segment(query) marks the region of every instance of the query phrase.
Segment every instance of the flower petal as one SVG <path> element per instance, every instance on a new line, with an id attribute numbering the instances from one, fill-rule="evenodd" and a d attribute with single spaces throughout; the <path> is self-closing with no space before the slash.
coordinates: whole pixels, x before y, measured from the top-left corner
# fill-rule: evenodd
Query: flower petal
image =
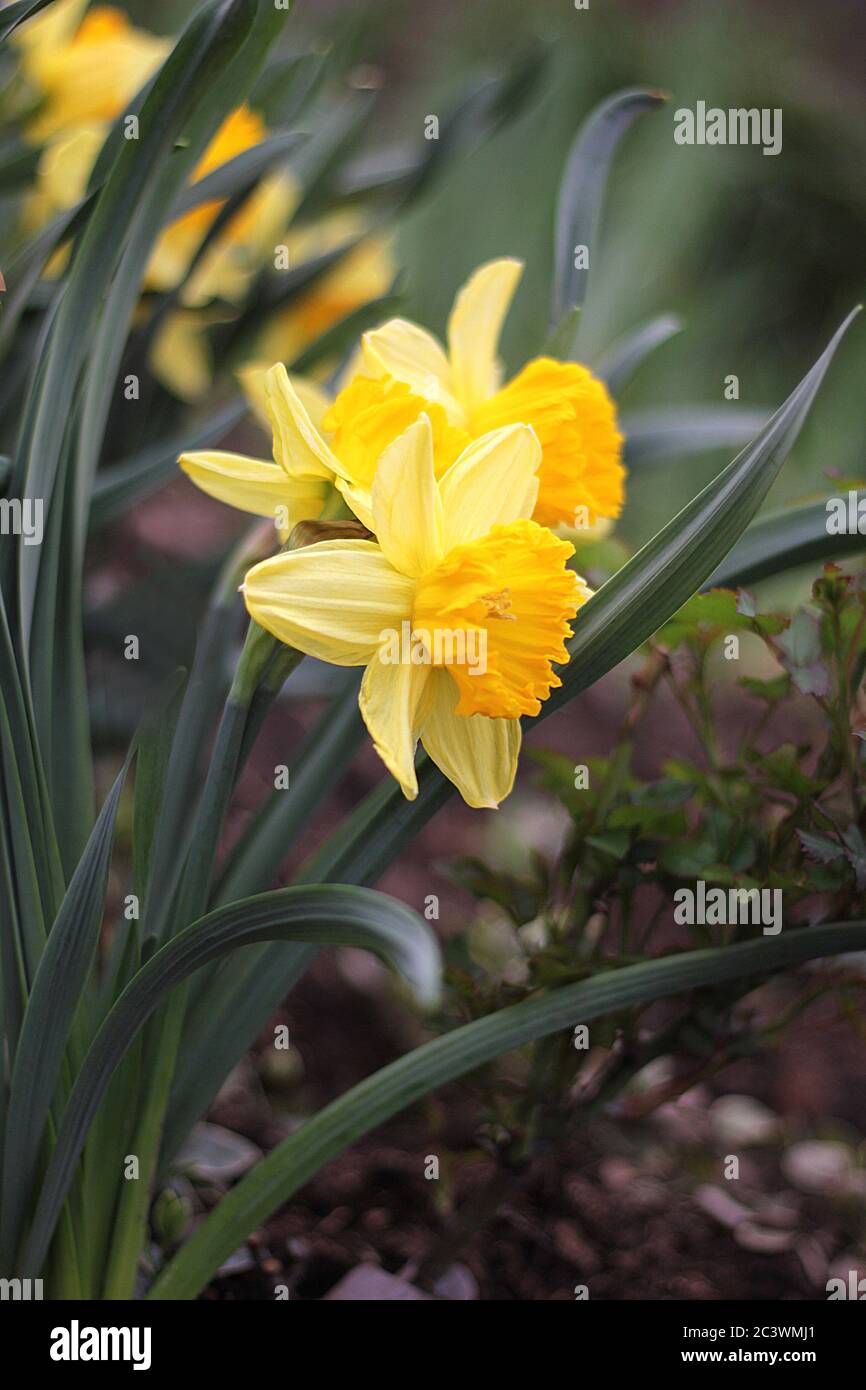
<path id="1" fill-rule="evenodd" d="M 242 588 L 249 613 L 259 624 L 289 646 L 333 664 L 349 666 L 367 664 L 376 654 L 383 629 L 400 631 L 400 623 L 411 615 L 415 584 L 391 568 L 378 546 L 370 541 L 341 540 L 324 542 L 269 558 L 249 570 Z"/>
<path id="2" fill-rule="evenodd" d="M 197 315 L 183 311 L 168 314 L 157 330 L 151 349 L 149 364 L 157 378 L 179 399 L 191 403 L 201 400 L 210 388 L 213 377 L 213 365 L 206 333 L 207 324 Z"/>
<path id="3" fill-rule="evenodd" d="M 436 565 L 442 554 L 442 506 L 434 472 L 433 437 L 429 418 L 424 413 L 384 450 L 379 459 L 372 487 L 373 529 L 385 556 L 402 573 L 416 578 L 430 570 Z"/>
<path id="4" fill-rule="evenodd" d="M 332 481 L 335 475 L 343 475 L 343 468 L 313 423 L 290 379 L 284 365 L 279 363 L 270 368 L 265 377 L 265 403 L 273 434 L 274 458 L 292 478 L 319 478 Z"/>
<path id="5" fill-rule="evenodd" d="M 425 330 L 406 320 L 396 318 L 389 321 L 380 328 L 366 333 L 361 337 L 365 369 L 374 376 L 388 375 L 409 385 L 413 393 L 427 400 L 441 403 L 452 419 L 459 418 L 462 413 L 452 391 L 450 366 L 444 350 L 436 339 Z"/>
<path id="6" fill-rule="evenodd" d="M 361 713 L 378 754 L 409 800 L 414 800 L 418 792 L 414 762 L 418 736 L 418 720 L 419 710 L 431 670 L 430 665 L 416 665 L 409 662 L 385 662 L 379 652 L 368 666 L 362 682 L 359 699 Z"/>
<path id="7" fill-rule="evenodd" d="M 325 494 L 324 484 L 317 481 L 298 481 L 290 478 L 274 463 L 222 451 L 202 451 L 183 454 L 179 460 L 180 466 L 195 484 L 207 494 L 240 510 L 294 525 L 298 520 L 319 517 Z"/>
<path id="8" fill-rule="evenodd" d="M 498 345 L 503 323 L 523 270 L 523 262 L 510 258 L 503 258 L 487 263 L 476 270 L 457 295 L 448 325 L 448 336 L 452 375 L 452 388 L 466 411 L 471 413 L 481 402 L 498 389 L 502 374 L 498 359 Z"/>
<path id="9" fill-rule="evenodd" d="M 440 769 L 455 785 L 466 802 L 472 807 L 495 809 L 513 788 L 521 742 L 521 728 L 519 719 L 491 718 L 478 714 L 467 717 L 455 714 L 458 695 L 457 688 L 449 673 L 440 669 L 433 671 L 427 687 L 421 732 L 421 740 L 427 752 Z"/>
<path id="10" fill-rule="evenodd" d="M 439 481 L 444 515 L 443 544 L 446 552 L 458 545 L 484 536 L 493 526 L 531 517 L 538 490 L 537 470 L 541 461 L 541 449 L 534 431 L 526 425 L 512 425 L 486 434 L 468 446 Z"/>
<path id="11" fill-rule="evenodd" d="M 375 527 L 372 508 L 372 501 L 370 493 L 365 487 L 349 482 L 342 478 L 338 477 L 334 479 L 335 486 L 343 498 L 349 509 L 354 515 L 371 533 L 375 533 Z"/>
<path id="12" fill-rule="evenodd" d="M 271 427 L 267 411 L 265 379 L 270 368 L 268 364 L 257 361 L 237 370 L 236 375 L 249 405 L 257 419 L 268 431 Z M 321 432 L 323 419 L 332 403 L 331 397 L 324 389 L 309 379 L 299 376 L 290 376 L 289 381 L 315 429 Z"/>

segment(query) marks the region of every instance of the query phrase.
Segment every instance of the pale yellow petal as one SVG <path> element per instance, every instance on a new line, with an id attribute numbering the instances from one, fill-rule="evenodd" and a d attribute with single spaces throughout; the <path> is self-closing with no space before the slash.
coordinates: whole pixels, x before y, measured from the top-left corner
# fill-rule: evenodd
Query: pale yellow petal
<path id="1" fill-rule="evenodd" d="M 324 542 L 268 558 L 248 571 L 243 588 L 249 615 L 281 641 L 312 656 L 337 665 L 366 665 L 376 655 L 383 632 L 400 631 L 402 622 L 411 616 L 415 583 L 393 570 L 376 544 L 366 541 L 341 540 Z"/>
<path id="2" fill-rule="evenodd" d="M 270 432 L 271 426 L 267 411 L 265 381 L 271 363 L 256 362 L 239 369 L 236 375 L 252 411 L 261 424 Z M 332 403 L 332 397 L 319 385 L 305 377 L 290 375 L 289 381 L 315 429 L 321 432 L 321 422 Z"/>
<path id="3" fill-rule="evenodd" d="M 179 465 L 195 484 L 209 495 L 242 511 L 271 518 L 283 529 L 290 528 L 300 520 L 319 517 L 327 488 L 321 482 L 300 482 L 287 478 L 284 472 L 274 463 L 222 451 L 200 451 L 181 455 Z"/>
<path id="4" fill-rule="evenodd" d="M 363 526 L 375 534 L 375 526 L 372 507 L 372 498 L 368 489 L 337 476 L 334 480 L 335 486 L 342 496 L 349 509 Z"/>
<path id="5" fill-rule="evenodd" d="M 418 792 L 414 761 L 418 738 L 418 718 L 424 690 L 431 672 L 430 665 L 417 665 L 407 661 L 388 661 L 381 651 L 367 667 L 360 689 L 359 706 L 376 751 L 409 800 L 414 800 Z"/>
<path id="6" fill-rule="evenodd" d="M 431 570 L 442 556 L 442 505 L 434 472 L 433 437 L 429 418 L 423 414 L 384 450 L 379 459 L 372 487 L 373 528 L 383 552 L 396 569 L 415 578 Z"/>
<path id="7" fill-rule="evenodd" d="M 13 32 L 12 43 L 23 49 L 37 48 L 44 53 L 71 41 L 90 0 L 58 0 L 48 10 L 27 21 Z"/>
<path id="8" fill-rule="evenodd" d="M 291 381 L 284 365 L 279 363 L 269 369 L 265 378 L 266 408 L 273 432 L 274 457 L 290 476 L 301 478 L 319 478 L 332 481 L 335 474 L 343 476 L 344 470 L 315 426 Z"/>
<path id="9" fill-rule="evenodd" d="M 264 179 L 235 216 L 231 219 L 204 254 L 183 290 L 183 304 L 198 306 L 217 299 L 238 303 L 244 296 L 253 274 L 274 257 L 274 250 L 290 217 L 295 201 L 293 184 L 279 172 Z"/>
<path id="10" fill-rule="evenodd" d="M 425 694 L 421 738 L 424 748 L 443 773 L 454 783 L 464 800 L 472 807 L 494 809 L 509 795 L 515 779 L 521 742 L 520 720 L 493 718 L 478 714 L 467 717 L 454 713 L 458 697 L 456 685 L 446 670 L 432 670 Z"/>
<path id="11" fill-rule="evenodd" d="M 444 350 L 434 337 L 425 330 L 406 320 L 392 319 L 378 329 L 365 333 L 362 338 L 362 347 L 365 370 L 372 376 L 388 375 L 407 384 L 414 394 L 441 404 L 454 421 L 461 417 L 460 407 L 452 391 L 450 366 Z"/>
<path id="12" fill-rule="evenodd" d="M 452 373 L 452 388 L 466 411 L 470 413 L 500 386 L 502 373 L 498 358 L 498 347 L 502 326 L 523 269 L 522 262 L 508 257 L 487 263 L 476 270 L 457 295 L 448 325 L 448 336 Z"/>
<path id="13" fill-rule="evenodd" d="M 213 362 L 204 330 L 206 325 L 191 314 L 179 312 L 169 314 L 160 325 L 155 335 L 149 358 L 150 365 L 158 379 L 179 399 L 189 402 L 197 402 L 209 391 L 213 376 Z"/>
<path id="14" fill-rule="evenodd" d="M 90 175 L 107 133 L 107 128 L 103 123 L 77 127 L 72 134 L 59 136 L 46 146 L 40 157 L 37 172 L 37 187 L 51 213 L 71 208 L 85 196 Z"/>
<path id="15" fill-rule="evenodd" d="M 506 525 L 532 515 L 538 492 L 537 470 L 541 461 L 541 449 L 534 431 L 526 425 L 509 425 L 481 437 L 468 446 L 441 478 L 440 486 L 444 515 L 443 543 L 446 550 L 484 535 L 496 524 Z"/>

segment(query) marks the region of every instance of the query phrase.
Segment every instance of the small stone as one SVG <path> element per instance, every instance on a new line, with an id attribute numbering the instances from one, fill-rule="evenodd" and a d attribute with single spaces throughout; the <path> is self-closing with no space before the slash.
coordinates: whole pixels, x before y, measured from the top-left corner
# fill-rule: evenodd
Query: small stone
<path id="1" fill-rule="evenodd" d="M 796 1239 L 795 1233 L 768 1229 L 748 1221 L 740 1224 L 734 1229 L 734 1240 L 739 1246 L 757 1253 L 774 1254 L 786 1251 L 794 1247 Z"/>
<path id="2" fill-rule="evenodd" d="M 746 1095 L 733 1094 L 717 1098 L 709 1107 L 709 1117 L 712 1130 L 719 1141 L 734 1148 L 771 1144 L 778 1138 L 780 1129 L 778 1117 L 759 1101 Z"/>
<path id="3" fill-rule="evenodd" d="M 628 1160 L 618 1157 L 610 1157 L 602 1160 L 599 1166 L 599 1176 L 603 1185 L 611 1192 L 622 1192 L 628 1189 L 634 1182 L 638 1175 L 638 1170 Z"/>
<path id="4" fill-rule="evenodd" d="M 722 1189 L 709 1184 L 702 1184 L 695 1191 L 695 1201 L 702 1210 L 719 1224 L 728 1229 L 734 1229 L 751 1218 L 751 1211 Z"/>
<path id="5" fill-rule="evenodd" d="M 372 1264 L 362 1264 L 349 1271 L 324 1297 L 324 1301 L 434 1301 L 434 1296 Z"/>
<path id="6" fill-rule="evenodd" d="M 262 1156 L 261 1150 L 247 1139 L 218 1125 L 206 1123 L 196 1125 L 178 1154 L 176 1166 L 199 1180 L 216 1182 L 233 1180 L 251 1168 Z"/>
<path id="7" fill-rule="evenodd" d="M 782 1166 L 785 1175 L 795 1188 L 803 1192 L 830 1195 L 841 1195 L 848 1185 L 854 1167 L 852 1153 L 845 1144 L 836 1141 L 808 1140 L 798 1142 L 790 1146 L 783 1155 Z"/>
<path id="8" fill-rule="evenodd" d="M 553 1240 L 555 1248 L 562 1258 L 585 1273 L 599 1268 L 599 1259 L 595 1250 L 586 1240 L 575 1223 L 562 1219 L 555 1222 L 553 1228 Z"/>
<path id="9" fill-rule="evenodd" d="M 479 1297 L 479 1288 L 474 1276 L 466 1265 L 459 1263 L 454 1263 L 434 1285 L 434 1292 L 438 1297 L 454 1301 L 476 1301 Z"/>

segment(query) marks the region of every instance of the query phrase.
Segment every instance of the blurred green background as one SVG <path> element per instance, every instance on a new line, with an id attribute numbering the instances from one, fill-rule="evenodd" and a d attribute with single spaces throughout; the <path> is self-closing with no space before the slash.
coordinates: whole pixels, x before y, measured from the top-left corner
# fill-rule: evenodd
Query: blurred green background
<path id="1" fill-rule="evenodd" d="M 299 0 L 291 25 L 297 48 L 328 49 L 346 72 L 371 64 L 381 89 L 367 137 L 369 150 L 419 141 L 426 115 L 444 112 L 471 75 L 497 71 L 533 45 L 540 45 L 547 63 L 527 109 L 481 146 L 461 155 L 399 228 L 398 255 L 404 270 L 407 314 L 442 332 L 454 291 L 478 262 L 504 253 L 523 257 L 528 266 L 506 329 L 503 351 L 512 369 L 541 348 L 547 324 L 556 190 L 571 138 L 591 106 L 620 87 L 644 83 L 670 93 L 668 106 L 642 119 L 626 134 L 614 163 L 581 333 L 581 354 L 590 362 L 617 337 L 654 314 L 672 310 L 683 318 L 684 330 L 647 360 L 621 402 L 628 411 L 692 402 L 723 406 L 724 377 L 738 375 L 741 406 L 776 406 L 801 377 L 840 320 L 864 295 L 866 107 L 866 7 L 858 0 L 741 0 L 737 3 L 659 3 L 654 0 L 591 0 L 587 10 L 576 10 L 571 0 L 477 0 L 473 4 L 392 0 L 370 5 Z M 770 497 L 770 506 L 825 489 L 828 469 L 846 478 L 863 476 L 866 326 L 856 326 L 838 357 L 797 449 Z M 631 545 L 645 539 L 708 480 L 726 458 L 717 454 L 647 466 L 632 478 L 620 533 Z M 783 150 L 774 158 L 750 146 L 678 146 L 674 141 L 674 111 L 702 99 L 710 106 L 782 108 Z M 137 0 L 129 11 L 150 28 L 175 28 L 193 6 Z"/>

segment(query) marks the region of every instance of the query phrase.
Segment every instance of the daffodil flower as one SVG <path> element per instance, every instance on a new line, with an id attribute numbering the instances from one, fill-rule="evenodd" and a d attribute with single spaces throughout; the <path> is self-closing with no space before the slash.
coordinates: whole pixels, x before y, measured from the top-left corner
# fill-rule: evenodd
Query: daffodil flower
<path id="1" fill-rule="evenodd" d="M 23 72 L 39 100 L 39 108 L 27 128 L 28 137 L 40 143 L 73 133 L 77 128 L 105 125 L 116 117 L 162 62 L 170 47 L 169 42 L 132 25 L 122 10 L 108 5 L 96 5 L 87 10 L 87 0 L 62 0 L 21 26 L 12 39 L 21 54 Z"/>
<path id="2" fill-rule="evenodd" d="M 288 226 L 281 239 L 291 266 L 299 266 L 353 241 L 358 242 L 325 273 L 271 317 L 254 349 L 257 363 L 291 362 L 311 342 L 358 307 L 385 294 L 395 277 L 395 266 L 387 236 L 364 236 L 369 224 L 364 215 L 353 209 L 336 212 L 299 227 Z"/>
<path id="3" fill-rule="evenodd" d="M 551 666 L 568 660 L 569 622 L 590 593 L 583 581 L 565 566 L 573 548 L 531 519 L 537 500 L 541 448 L 532 428 L 509 424 L 469 444 L 438 481 L 434 464 L 434 430 L 424 413 L 387 447 L 377 465 L 369 510 L 377 541 L 333 539 L 276 555 L 249 570 L 243 588 L 248 612 L 259 624 L 289 646 L 333 664 L 365 667 L 359 706 L 379 756 L 411 800 L 418 792 L 414 762 L 418 740 L 471 806 L 495 808 L 513 787 L 521 739 L 520 715 L 535 714 L 559 680 Z M 315 454 L 315 439 L 304 443 Z"/>
<path id="4" fill-rule="evenodd" d="M 285 249 L 289 265 L 297 266 L 364 234 L 364 221 L 356 214 L 336 214 L 295 230 L 290 223 L 304 191 L 289 171 L 264 182 L 250 201 L 253 216 L 240 222 L 234 219 L 203 257 L 184 290 L 183 305 L 195 305 L 215 297 L 234 301 L 247 282 L 251 268 L 263 265 L 278 244 Z M 238 373 L 261 421 L 268 423 L 262 408 L 264 375 L 271 362 L 293 360 L 312 341 L 359 306 L 383 294 L 394 279 L 394 266 L 386 238 L 373 237 L 362 241 L 282 309 L 276 311 L 260 334 L 250 362 Z M 208 317 L 195 309 L 170 315 L 156 336 L 150 361 L 155 374 L 177 395 L 186 400 L 198 400 L 211 385 L 212 373 L 206 336 Z M 163 273 L 172 271 L 169 258 L 162 260 Z M 197 244 L 202 237 L 196 232 L 189 245 Z M 331 401 L 323 396 L 325 410 Z"/>
<path id="5" fill-rule="evenodd" d="M 481 266 L 457 294 L 448 324 L 448 351 L 426 330 L 406 320 L 394 319 L 362 338 L 363 375 L 341 393 L 322 422 L 337 456 L 351 455 L 352 476 L 370 485 L 371 468 L 393 415 L 425 410 L 438 430 L 437 468 L 442 472 L 465 443 L 507 423 L 531 423 L 542 447 L 538 499 L 533 519 L 545 525 L 592 526 L 601 518 L 615 518 L 622 509 L 625 471 L 621 462 L 622 437 L 617 428 L 615 409 L 603 383 L 582 365 L 541 357 L 531 360 L 504 387 L 498 355 L 500 332 L 523 268 L 520 261 L 506 257 Z"/>
<path id="6" fill-rule="evenodd" d="M 328 458 L 332 481 L 361 522 L 372 529 L 370 499 L 375 470 L 384 448 L 424 412 L 433 431 L 435 473 L 440 478 L 470 441 L 509 423 L 532 424 L 543 450 L 534 520 L 551 527 L 562 526 L 588 536 L 602 534 L 622 508 L 625 471 L 621 461 L 622 437 L 617 428 L 615 410 L 604 385 L 583 366 L 541 357 L 530 362 L 503 388 L 496 352 L 501 326 L 523 266 L 517 260 L 503 259 L 481 266 L 458 294 L 449 323 L 449 355 L 426 330 L 398 318 L 363 336 L 359 358 L 343 376 L 344 385 L 332 402 L 310 383 L 302 402 L 298 378 L 286 392 L 285 406 L 294 416 L 299 440 L 316 434 L 318 458 Z M 243 381 L 255 407 L 263 399 L 265 369 L 250 367 Z M 282 460 L 289 473 L 307 468 L 304 447 Z"/>

